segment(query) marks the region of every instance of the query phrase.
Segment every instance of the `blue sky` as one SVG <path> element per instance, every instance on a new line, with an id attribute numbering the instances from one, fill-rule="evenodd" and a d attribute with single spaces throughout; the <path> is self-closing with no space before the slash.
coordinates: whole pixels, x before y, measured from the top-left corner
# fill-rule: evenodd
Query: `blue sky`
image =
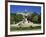
<path id="1" fill-rule="evenodd" d="M 39 12 L 37 13 L 41 12 L 41 7 L 39 6 L 27 6 L 15 5 L 10 5 L 10 13 L 22 12 L 25 12 L 26 9 L 26 12 Z"/>

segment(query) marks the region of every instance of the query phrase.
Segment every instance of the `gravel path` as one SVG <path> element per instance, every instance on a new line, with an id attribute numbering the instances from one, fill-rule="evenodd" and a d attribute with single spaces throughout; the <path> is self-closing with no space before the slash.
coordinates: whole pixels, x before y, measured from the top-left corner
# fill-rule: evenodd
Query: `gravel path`
<path id="1" fill-rule="evenodd" d="M 31 22 L 29 23 L 23 23 L 23 21 L 19 22 L 20 23 L 9 25 L 12 26 L 19 27 L 19 24 L 21 24 L 21 27 L 25 27 L 34 26 L 32 27 L 37 26 L 42 26 L 39 24 L 35 24 Z"/>

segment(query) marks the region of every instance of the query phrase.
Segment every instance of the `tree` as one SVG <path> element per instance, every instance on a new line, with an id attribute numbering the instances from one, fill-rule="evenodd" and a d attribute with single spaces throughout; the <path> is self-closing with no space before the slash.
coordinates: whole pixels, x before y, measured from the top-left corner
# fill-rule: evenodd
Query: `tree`
<path id="1" fill-rule="evenodd" d="M 23 16 L 19 14 L 17 14 L 14 19 L 15 19 L 15 23 L 17 23 L 23 20 Z"/>
<path id="2" fill-rule="evenodd" d="M 41 13 L 38 17 L 38 22 L 41 23 Z"/>
<path id="3" fill-rule="evenodd" d="M 38 16 L 34 16 L 32 19 L 32 22 L 37 23 L 38 23 Z"/>

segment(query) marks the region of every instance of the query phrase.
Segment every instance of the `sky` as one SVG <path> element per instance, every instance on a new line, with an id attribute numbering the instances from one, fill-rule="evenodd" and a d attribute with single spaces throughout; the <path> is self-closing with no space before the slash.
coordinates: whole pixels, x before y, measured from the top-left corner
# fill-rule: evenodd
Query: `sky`
<path id="1" fill-rule="evenodd" d="M 37 12 L 37 13 L 41 12 L 41 7 L 39 6 L 27 6 L 15 5 L 10 5 L 10 13 L 22 12 Z"/>

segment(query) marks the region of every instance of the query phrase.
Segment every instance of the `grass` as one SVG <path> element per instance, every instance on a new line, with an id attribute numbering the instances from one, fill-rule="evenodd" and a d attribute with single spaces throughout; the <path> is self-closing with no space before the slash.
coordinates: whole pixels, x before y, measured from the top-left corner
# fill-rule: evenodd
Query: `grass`
<path id="1" fill-rule="evenodd" d="M 37 26 L 33 27 L 32 26 L 28 27 L 12 27 L 11 25 L 10 30 L 11 31 L 18 31 L 29 30 L 34 30 L 41 29 L 41 26 Z"/>

